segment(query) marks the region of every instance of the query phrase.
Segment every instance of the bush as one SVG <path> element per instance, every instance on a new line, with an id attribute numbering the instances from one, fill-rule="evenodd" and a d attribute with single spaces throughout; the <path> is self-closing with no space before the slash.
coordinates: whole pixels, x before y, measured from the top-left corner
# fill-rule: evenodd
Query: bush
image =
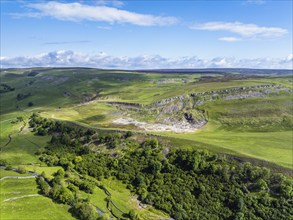
<path id="1" fill-rule="evenodd" d="M 74 214 L 79 218 L 77 219 L 84 220 L 96 220 L 98 216 L 98 215 L 94 207 L 90 203 L 86 202 L 79 202 L 74 205 L 73 210 Z"/>
<path id="2" fill-rule="evenodd" d="M 24 174 L 28 172 L 27 171 L 23 166 L 19 166 L 17 170 L 20 174 Z"/>

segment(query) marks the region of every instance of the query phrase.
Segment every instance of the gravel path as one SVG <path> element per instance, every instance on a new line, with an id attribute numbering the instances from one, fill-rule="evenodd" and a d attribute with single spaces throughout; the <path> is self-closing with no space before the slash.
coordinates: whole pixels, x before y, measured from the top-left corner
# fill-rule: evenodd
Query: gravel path
<path id="1" fill-rule="evenodd" d="M 43 196 L 39 194 L 31 194 L 29 195 L 28 195 L 17 197 L 6 199 L 2 201 L 5 202 L 12 201 L 23 198 L 30 197 Z"/>
<path id="2" fill-rule="evenodd" d="M 0 181 L 6 179 L 25 179 L 36 178 L 36 176 L 4 176 L 6 177 L 2 177 L 0 180 Z"/>

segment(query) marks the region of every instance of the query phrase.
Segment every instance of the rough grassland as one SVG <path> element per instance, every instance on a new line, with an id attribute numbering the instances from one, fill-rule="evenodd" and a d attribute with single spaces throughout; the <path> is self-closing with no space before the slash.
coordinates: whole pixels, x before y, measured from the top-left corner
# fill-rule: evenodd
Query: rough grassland
<path id="1" fill-rule="evenodd" d="M 51 199 L 41 196 L 39 197 L 30 197 L 19 200 L 8 202 L 1 204 L 1 219 L 9 219 L 13 220 L 18 219 L 25 219 L 30 220 L 34 219 L 55 220 L 65 219 L 64 220 L 76 219 L 70 215 L 68 212 L 69 207 L 60 204 L 56 204 L 51 201 Z"/>
<path id="2" fill-rule="evenodd" d="M 111 199 L 123 212 L 127 213 L 132 209 L 143 219 L 159 219 L 168 218 L 168 216 L 164 213 L 162 211 L 156 210 L 150 206 L 146 208 L 139 208 L 139 202 L 136 198 L 136 196 L 132 195 L 130 191 L 126 189 L 126 185 L 114 179 L 105 179 L 101 181 L 100 180 L 100 184 L 104 185 L 111 194 Z M 82 192 L 82 198 L 90 198 L 90 203 L 97 207 L 105 213 L 110 213 L 107 209 L 107 204 L 106 200 L 107 196 L 103 190 L 97 187 L 96 187 L 93 194 L 89 194 Z M 118 215 L 116 216 L 121 216 L 122 213 L 112 206 L 113 211 Z"/>
<path id="3" fill-rule="evenodd" d="M 291 131 L 281 132 L 232 132 L 228 131 L 208 132 L 202 132 L 200 131 L 195 133 L 189 134 L 174 134 L 168 133 L 169 136 L 178 138 L 200 142 L 204 145 L 209 144 L 207 148 L 214 151 L 213 145 L 217 152 L 227 153 L 231 153 L 240 156 L 242 155 L 251 157 L 272 162 L 288 168 L 293 168 L 292 156 L 292 143 L 293 135 Z"/>
<path id="4" fill-rule="evenodd" d="M 11 170 L 0 169 L 0 178 L 7 176 L 27 176 L 27 174 L 21 174 Z"/>
<path id="5" fill-rule="evenodd" d="M 10 122 L 18 116 L 28 117 L 31 112 L 39 112 L 45 117 L 75 122 L 94 127 L 111 128 L 116 129 L 110 122 L 122 116 L 120 112 L 105 102 L 112 101 L 118 101 L 140 103 L 146 104 L 166 98 L 197 92 L 201 92 L 236 87 L 269 84 L 281 84 L 292 89 L 292 78 L 287 76 L 281 77 L 274 76 L 258 78 L 248 77 L 240 79 L 231 75 L 225 76 L 227 80 L 221 80 L 222 75 L 216 74 L 207 75 L 216 77 L 220 80 L 208 81 L 210 80 L 200 81 L 201 74 L 175 74 L 159 73 L 155 74 L 120 71 L 112 71 L 89 69 L 50 69 L 42 68 L 37 76 L 31 77 L 19 70 L 13 70 L 1 75 L 2 82 L 12 86 L 16 91 L 1 94 L 1 134 L 0 142 L 2 147 L 7 141 L 9 134 L 13 133 L 11 142 L 8 147 L 2 148 L 2 157 L 12 163 L 18 162 L 24 164 L 37 162 L 37 158 L 34 154 L 38 147 L 29 143 L 24 137 L 14 134 L 20 130 L 21 124 L 11 124 Z M 285 167 L 291 167 L 292 161 L 288 153 L 292 145 L 292 138 L 289 133 L 280 128 L 273 125 L 267 131 L 275 131 L 280 133 L 265 133 L 257 124 L 272 119 L 278 120 L 282 117 L 292 114 L 292 97 L 286 96 L 277 96 L 265 99 L 247 100 L 232 100 L 225 102 L 208 103 L 199 107 L 208 111 L 210 118 L 208 126 L 196 134 L 170 134 L 171 136 L 180 137 L 190 140 L 194 140 L 210 144 L 231 152 L 271 161 Z M 38 145 L 43 146 L 47 140 L 33 136 L 27 133 L 25 137 L 34 140 Z M 253 117 L 255 128 L 240 126 L 238 122 L 243 122 L 251 123 Z M 31 95 L 24 99 L 17 101 L 16 97 L 19 93 Z M 222 121 L 232 122 L 229 126 L 223 127 Z M 26 107 L 29 101 L 35 104 L 31 107 Z M 98 96 L 94 101 L 88 102 L 92 97 Z M 131 127 L 119 127 L 119 129 L 131 129 Z"/>
<path id="6" fill-rule="evenodd" d="M 41 137 L 33 135 L 26 126 L 19 134 L 23 122 L 11 123 L 17 117 L 21 116 L 27 121 L 32 112 L 38 112 L 44 117 L 75 122 L 83 126 L 98 127 L 106 127 L 110 129 L 118 129 L 110 123 L 115 119 L 121 117 L 121 112 L 106 102 L 115 101 L 148 104 L 163 99 L 181 95 L 236 87 L 269 84 L 281 84 L 292 89 L 292 77 L 278 77 L 231 79 L 224 81 L 203 82 L 199 80 L 202 74 L 156 74 L 119 71 L 110 71 L 90 69 L 46 69 L 42 68 L 37 76 L 30 77 L 22 70 L 11 70 L 10 73 L 0 74 L 1 82 L 12 86 L 16 90 L 1 94 L 0 111 L 1 116 L 0 125 L 0 136 L 1 158 L 14 166 L 23 165 L 28 170 L 40 173 L 44 171 L 50 177 L 59 167 L 41 167 L 36 152 L 46 144 L 50 137 Z M 209 112 L 210 121 L 203 129 L 194 133 L 184 134 L 162 133 L 165 137 L 178 138 L 173 144 L 180 142 L 180 147 L 192 148 L 203 147 L 219 153 L 226 153 L 269 161 L 286 168 L 292 168 L 292 144 L 293 138 L 291 130 L 284 130 L 284 128 L 272 125 L 266 133 L 258 125 L 259 120 L 292 116 L 292 96 L 281 95 L 264 99 L 219 101 L 198 107 Z M 35 179 L 20 180 L 10 179 L 1 181 L 0 211 L 2 219 L 74 219 L 68 212 L 68 206 L 53 203 L 50 199 L 42 196 L 36 197 L 30 197 L 3 203 L 3 199 L 37 193 Z M 125 213 L 134 208 L 143 219 L 156 219 L 165 214 L 156 210 L 140 209 L 137 201 L 126 187 L 114 180 L 103 180 L 102 182 L 112 194 L 113 200 Z M 97 187 L 93 195 L 84 195 L 90 197 L 91 202 L 106 212 L 105 193 Z M 239 126 L 235 119 L 251 122 L 251 117 L 256 123 L 248 126 Z M 25 98 L 20 100 L 15 97 L 19 94 L 29 95 Z M 0 176 L 11 175 L 13 171 L 3 171 Z M 223 121 L 236 121 L 224 126 Z M 210 74 L 210 76 L 222 78 L 222 75 Z M 8 135 L 12 137 L 11 142 L 6 146 L 9 140 Z M 33 102 L 33 106 L 28 107 L 29 102 Z M 132 127 L 121 127 L 125 130 Z M 89 101 L 96 96 L 95 101 Z"/>
<path id="7" fill-rule="evenodd" d="M 29 195 L 36 194 L 38 193 L 37 185 L 35 179 L 6 179 L 1 181 L 0 182 L 1 189 L 0 194 L 0 220 L 12 219 L 10 220 L 19 219 L 57 219 L 55 220 L 64 219 L 74 219 L 68 211 L 69 207 L 64 205 L 56 204 L 50 199 L 42 196 L 21 198 L 16 200 L 3 202 L 6 199 Z M 7 174 L 15 176 L 20 175 L 15 172 L 11 171 L 1 171 L 1 175 Z"/>
<path id="8" fill-rule="evenodd" d="M 7 146 L 6 147 L 2 147 L 1 158 L 5 160 L 9 163 L 14 165 L 21 164 L 39 163 L 38 156 L 35 155 L 35 154 L 39 148 L 44 147 L 49 139 L 49 137 L 40 137 L 36 136 L 31 133 L 27 133 L 27 134 L 16 135 L 12 135 L 12 139 L 11 143 Z"/>

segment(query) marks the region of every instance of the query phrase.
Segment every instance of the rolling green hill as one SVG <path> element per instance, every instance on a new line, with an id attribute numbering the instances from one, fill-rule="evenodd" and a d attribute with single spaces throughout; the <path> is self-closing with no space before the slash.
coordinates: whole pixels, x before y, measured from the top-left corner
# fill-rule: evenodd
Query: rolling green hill
<path id="1" fill-rule="evenodd" d="M 21 167 L 40 174 L 44 171 L 51 180 L 60 166 L 48 167 L 46 163 L 39 160 L 39 156 L 50 140 L 49 136 L 35 136 L 28 124 L 28 120 L 32 113 L 36 113 L 45 118 L 69 122 L 75 125 L 104 131 L 131 130 L 140 139 L 142 135 L 149 133 L 157 136 L 172 146 L 184 149 L 205 149 L 222 154 L 232 155 L 247 161 L 266 166 L 292 175 L 293 116 L 292 75 L 285 74 L 257 72 L 246 74 L 244 70 L 229 72 L 214 72 L 198 71 L 181 73 L 180 70 L 171 72 L 156 72 L 104 70 L 85 68 L 35 68 L 33 69 L 2 69 L 0 75 L 1 82 L 0 93 L 1 135 L 0 133 L 1 163 L 14 167 Z M 148 210 L 141 209 L 133 194 L 117 180 L 102 180 L 102 184 L 108 185 L 112 195 L 112 200 L 126 212 L 134 210 L 145 220 L 150 216 L 154 219 L 168 216 L 152 207 Z M 24 198 L 25 203 L 21 203 L 17 200 L 3 206 L 3 219 L 8 219 L 8 212 L 15 209 L 21 210 L 17 215 L 33 212 L 34 204 L 39 203 L 47 207 L 37 215 L 42 216 L 47 212 L 54 212 L 54 218 L 71 219 L 71 215 L 67 213 L 68 207 L 53 203 L 49 198 L 41 196 Z M 94 195 L 82 194 L 83 198 L 90 197 L 92 204 L 106 212 L 106 195 L 96 187 Z M 109 149 L 105 148 L 94 149 L 114 155 L 124 153 L 125 148 Z M 33 194 L 37 193 L 36 184 L 33 180 L 26 180 Z M 1 182 L 1 189 L 10 190 L 6 182 Z M 19 181 L 12 179 L 10 185 L 18 187 Z M 27 204 L 31 204 L 32 210 L 24 210 Z M 5 195 L 1 195 L 1 201 L 5 199 Z M 20 191 L 16 188 L 10 192 Z"/>
<path id="2" fill-rule="evenodd" d="M 238 155 L 244 155 L 274 162 L 285 167 L 292 168 L 292 161 L 288 153 L 292 146 L 292 137 L 289 132 L 292 128 L 292 77 L 287 72 L 283 75 L 273 72 L 267 74 L 249 71 L 249 74 L 239 73 L 214 72 L 209 73 L 205 71 L 193 73 L 189 72 L 184 74 L 179 72 L 135 72 L 103 70 L 84 68 L 38 68 L 34 69 L 9 69 L 1 71 L 1 125 L 2 129 L 1 136 L 2 147 L 7 142 L 9 133 L 14 133 L 14 138 L 9 148 L 2 150 L 6 159 L 13 160 L 9 155 L 10 150 L 15 152 L 14 146 L 18 145 L 19 137 L 15 137 L 15 132 L 20 130 L 21 123 L 11 124 L 14 119 L 20 116 L 27 118 L 31 112 L 40 112 L 42 116 L 63 120 L 72 121 L 96 128 L 145 130 L 130 123 L 123 125 L 113 123 L 114 120 L 127 117 L 132 118 L 140 122 L 168 124 L 172 124 L 176 127 L 176 122 L 181 122 L 184 112 L 191 113 L 195 119 L 207 119 L 208 123 L 195 132 L 183 134 L 169 134 L 172 136 L 185 138 L 216 146 L 220 148 L 227 149 Z M 181 105 L 180 101 L 168 103 L 162 107 L 148 107 L 154 103 L 174 97 L 228 90 L 235 88 L 252 88 L 246 94 L 242 91 L 219 93 L 218 97 L 199 95 L 209 101 L 191 107 L 186 105 L 179 111 L 174 110 L 174 106 Z M 32 145 L 26 149 L 28 157 L 38 146 Z M 139 108 L 132 108 L 128 103 L 138 103 L 144 106 Z M 266 85 L 277 87 L 270 90 L 262 87 Z M 243 95 L 252 94 L 250 98 L 242 98 Z M 229 99 L 229 95 L 236 96 Z M 22 144 L 30 143 L 26 140 Z M 205 116 L 200 113 L 205 111 Z"/>

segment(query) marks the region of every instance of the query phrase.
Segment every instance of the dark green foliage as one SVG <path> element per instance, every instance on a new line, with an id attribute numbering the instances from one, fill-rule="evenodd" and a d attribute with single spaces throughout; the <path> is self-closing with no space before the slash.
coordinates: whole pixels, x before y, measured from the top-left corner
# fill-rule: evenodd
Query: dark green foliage
<path id="1" fill-rule="evenodd" d="M 72 209 L 73 213 L 79 218 L 77 219 L 84 220 L 96 220 L 98 216 L 95 209 L 90 203 L 86 202 L 78 202 L 80 203 L 76 203 Z"/>
<path id="2" fill-rule="evenodd" d="M 32 77 L 33 77 L 39 74 L 39 72 L 35 71 L 30 71 L 27 75 L 27 76 Z"/>
<path id="3" fill-rule="evenodd" d="M 70 182 L 74 185 L 78 187 L 79 189 L 84 191 L 88 193 L 92 193 L 94 192 L 95 184 L 87 180 L 75 179 L 70 179 Z"/>
<path id="4" fill-rule="evenodd" d="M 16 97 L 17 101 L 20 101 L 29 97 L 30 95 L 31 97 L 31 93 L 24 94 L 22 93 L 18 93 Z"/>
<path id="5" fill-rule="evenodd" d="M 137 213 L 136 215 L 134 210 L 130 210 L 128 214 L 129 219 L 133 220 L 137 220 L 138 218 Z"/>
<path id="6" fill-rule="evenodd" d="M 54 175 L 54 178 L 50 181 L 47 180 L 44 173 L 36 179 L 39 186 L 41 193 L 47 196 L 52 198 L 53 200 L 61 203 L 66 204 L 72 205 L 75 201 L 75 197 L 73 193 L 75 191 L 71 190 L 75 187 L 74 186 L 66 187 L 63 186 L 64 178 L 65 173 L 63 169 L 59 169 Z"/>
<path id="7" fill-rule="evenodd" d="M 124 136 L 126 138 L 128 138 L 132 136 L 134 134 L 130 131 L 127 131 Z"/>
<path id="8" fill-rule="evenodd" d="M 20 174 L 24 174 L 28 172 L 27 171 L 24 167 L 20 166 L 19 166 L 17 170 Z"/>
<path id="9" fill-rule="evenodd" d="M 0 166 L 6 166 L 8 164 L 6 160 L 2 159 L 0 159 Z"/>
<path id="10" fill-rule="evenodd" d="M 0 84 L 0 94 L 3 93 L 5 93 L 10 92 L 15 90 L 16 89 L 6 84 Z"/>
<path id="11" fill-rule="evenodd" d="M 38 176 L 37 182 L 39 186 L 41 193 L 47 196 L 49 196 L 51 191 L 51 187 L 49 185 L 45 180 L 44 177 L 40 176 L 39 178 Z"/>
<path id="12" fill-rule="evenodd" d="M 167 155 L 163 154 L 164 148 L 155 138 L 147 140 L 142 143 L 136 143 L 136 147 L 124 151 L 122 157 L 114 157 L 107 154 L 90 152 L 90 150 L 84 151 L 82 145 L 72 146 L 73 132 L 78 136 L 79 143 L 87 143 L 91 138 L 91 133 L 87 135 L 86 132 L 80 132 L 73 128 L 69 128 L 65 125 L 56 127 L 57 122 L 47 130 L 56 131 L 66 130 L 63 135 L 53 136 L 50 144 L 42 156 L 41 160 L 60 165 L 67 169 L 69 164 L 82 175 L 89 175 L 98 179 L 113 176 L 127 184 L 128 188 L 138 195 L 142 202 L 152 205 L 156 208 L 164 211 L 176 219 L 290 219 L 293 213 L 292 195 L 293 184 L 292 179 L 281 174 L 273 173 L 268 169 L 254 166 L 249 163 L 242 163 L 228 160 L 224 157 L 205 151 L 195 150 L 191 151 L 185 150 L 171 149 Z M 96 184 L 84 179 L 77 179 L 71 178 L 69 191 L 75 191 L 73 185 L 84 191 L 91 193 Z M 98 142 L 111 145 L 119 136 L 115 134 L 98 135 Z M 68 196 L 59 197 L 63 193 L 67 194 L 65 189 L 57 188 L 53 193 L 53 197 L 60 201 Z M 91 208 L 79 205 L 74 209 L 79 210 L 85 210 L 85 213 L 91 213 Z M 137 218 L 132 211 L 127 216 L 132 219 Z M 119 144 L 129 141 L 120 136 Z M 41 121 L 34 126 L 40 126 Z M 58 179 L 52 181 L 58 183 Z"/>
<path id="13" fill-rule="evenodd" d="M 55 184 L 52 189 L 51 195 L 54 200 L 59 202 L 61 203 L 68 204 L 72 204 L 74 200 L 74 197 L 71 191 L 67 188 L 57 184 Z"/>
<path id="14" fill-rule="evenodd" d="M 47 130 L 41 127 L 40 126 L 37 130 L 37 135 L 43 136 L 47 135 Z"/>
<path id="15" fill-rule="evenodd" d="M 13 167 L 11 165 L 7 165 L 5 169 L 6 170 L 13 170 Z"/>

